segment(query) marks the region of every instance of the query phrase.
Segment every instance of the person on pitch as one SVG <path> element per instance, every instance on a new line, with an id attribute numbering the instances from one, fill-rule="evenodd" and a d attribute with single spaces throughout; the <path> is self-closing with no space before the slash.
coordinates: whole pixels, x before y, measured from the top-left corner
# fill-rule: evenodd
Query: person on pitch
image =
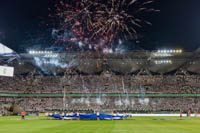
<path id="1" fill-rule="evenodd" d="M 25 112 L 21 112 L 21 117 L 23 121 L 25 118 Z"/>

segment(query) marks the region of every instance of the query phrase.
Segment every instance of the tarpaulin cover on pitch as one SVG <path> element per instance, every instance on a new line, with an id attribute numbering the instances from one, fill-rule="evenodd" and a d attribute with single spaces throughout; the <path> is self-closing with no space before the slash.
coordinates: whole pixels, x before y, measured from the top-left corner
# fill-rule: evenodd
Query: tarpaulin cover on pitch
<path id="1" fill-rule="evenodd" d="M 120 120 L 124 118 L 123 115 L 114 115 L 113 118 L 115 120 Z"/>
<path id="2" fill-rule="evenodd" d="M 99 117 L 101 119 L 112 119 L 112 115 L 108 114 L 100 114 Z"/>
<path id="3" fill-rule="evenodd" d="M 80 114 L 79 117 L 80 115 L 80 119 L 97 119 L 97 114 Z"/>
<path id="4" fill-rule="evenodd" d="M 74 115 L 66 115 L 65 114 L 64 119 L 76 119 L 77 118 L 77 114 L 72 114 Z"/>
<path id="5" fill-rule="evenodd" d="M 62 117 L 60 114 L 56 114 L 49 116 L 52 117 L 56 119 L 60 119 L 61 121 Z"/>

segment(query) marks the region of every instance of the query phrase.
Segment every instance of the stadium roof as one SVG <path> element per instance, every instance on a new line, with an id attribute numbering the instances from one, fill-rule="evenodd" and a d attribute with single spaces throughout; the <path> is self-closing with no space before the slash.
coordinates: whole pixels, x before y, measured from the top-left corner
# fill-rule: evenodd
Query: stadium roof
<path id="1" fill-rule="evenodd" d="M 14 52 L 14 51 L 1 43 L 0 44 L 0 55 L 9 54 L 15 53 Z"/>
<path id="2" fill-rule="evenodd" d="M 13 65 L 16 69 L 15 74 L 21 74 L 30 72 L 34 70 L 41 70 L 48 73 L 53 73 L 57 74 L 64 73 L 69 69 L 79 72 L 87 74 L 99 74 L 105 71 L 113 72 L 120 74 L 126 74 L 137 73 L 141 71 L 146 70 L 152 73 L 157 73 L 163 74 L 171 72 L 173 73 L 181 68 L 182 68 L 186 71 L 194 73 L 200 73 L 200 55 L 199 50 L 192 52 L 184 52 L 176 54 L 169 56 L 154 56 L 155 52 L 147 51 L 135 51 L 131 53 L 118 54 L 112 53 L 114 54 L 92 53 L 85 54 L 77 53 L 56 53 L 59 55 L 55 58 L 47 57 L 46 58 L 45 53 L 41 54 L 20 54 L 21 59 L 23 63 L 19 65 L 16 61 Z M 61 64 L 68 65 L 73 62 L 75 63 L 70 67 L 64 68 L 56 64 Z M 35 57 L 39 59 L 41 63 L 39 67 L 36 63 Z M 44 62 L 52 60 L 54 62 L 46 63 Z"/>

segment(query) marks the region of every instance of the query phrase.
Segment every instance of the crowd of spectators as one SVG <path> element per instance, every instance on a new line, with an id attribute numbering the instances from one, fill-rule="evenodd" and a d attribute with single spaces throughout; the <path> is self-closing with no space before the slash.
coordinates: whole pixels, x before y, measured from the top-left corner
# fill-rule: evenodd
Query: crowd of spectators
<path id="1" fill-rule="evenodd" d="M 12 78 L 0 77 L 0 93 L 9 93 L 38 94 L 61 94 L 65 92 L 69 94 L 70 93 L 88 94 L 95 93 L 134 93 L 163 94 L 200 94 L 200 75 L 163 75 L 165 76 L 157 75 L 152 76 L 150 75 L 136 76 L 128 75 L 124 76 L 120 75 L 112 75 L 107 77 L 100 75 L 70 75 L 68 76 L 47 76 L 25 77 L 18 77 Z"/>
<path id="2" fill-rule="evenodd" d="M 0 77 L 0 93 L 3 94 L 63 94 L 64 92 L 67 94 L 125 94 L 133 93 L 146 94 L 200 94 L 200 75 L 137 75 L 115 75 L 76 75 L 54 76 L 45 76 L 41 75 L 33 76 L 17 76 L 13 78 Z M 14 103 L 18 105 L 23 108 L 27 112 L 42 112 L 60 110 L 88 110 L 99 111 L 104 110 L 113 111 L 118 110 L 153 111 L 169 111 L 186 110 L 190 108 L 196 112 L 200 112 L 200 98 L 196 97 L 133 97 L 128 95 L 126 96 L 121 96 L 111 97 L 107 96 L 75 97 L 68 97 L 70 96 L 64 98 L 60 97 L 0 97 L 0 103 Z"/>
<path id="3" fill-rule="evenodd" d="M 200 112 L 200 98 L 196 98 L 172 97 L 164 97 L 166 98 L 158 97 L 154 98 L 140 97 L 74 97 L 66 98 L 66 100 L 63 100 L 63 98 L 55 98 L 57 97 L 52 98 L 30 97 L 17 98 L 5 97 L 0 97 L 0 103 L 5 101 L 12 102 L 16 104 L 22 108 L 27 112 L 50 112 L 57 111 L 70 110 L 71 112 L 75 112 L 75 110 L 92 110 L 96 112 L 101 111 L 124 111 L 126 110 L 140 112 L 149 112 L 166 111 L 173 112 L 183 110 L 187 110 L 191 108 L 193 112 Z"/>

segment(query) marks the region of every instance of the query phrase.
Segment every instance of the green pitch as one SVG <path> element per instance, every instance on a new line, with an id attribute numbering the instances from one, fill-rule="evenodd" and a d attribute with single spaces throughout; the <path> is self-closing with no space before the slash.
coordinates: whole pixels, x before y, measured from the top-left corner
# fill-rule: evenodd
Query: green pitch
<path id="1" fill-rule="evenodd" d="M 77 121 L 73 120 L 65 120 L 67 121 L 61 120 L 44 120 L 46 119 L 40 117 L 40 119 L 38 120 L 20 120 L 20 117 L 0 117 L 0 133 L 200 133 L 200 118 L 193 118 L 190 120 L 187 118 L 182 118 L 186 120 L 181 121 L 177 121 L 167 120 L 163 121 L 159 120 L 155 121 L 151 119 L 153 119 L 157 118 L 158 119 L 162 117 L 138 117 L 132 118 L 135 120 L 129 120 L 107 121 L 85 121 L 81 120 Z M 167 119 L 177 119 L 179 118 L 169 117 L 164 117 Z"/>

